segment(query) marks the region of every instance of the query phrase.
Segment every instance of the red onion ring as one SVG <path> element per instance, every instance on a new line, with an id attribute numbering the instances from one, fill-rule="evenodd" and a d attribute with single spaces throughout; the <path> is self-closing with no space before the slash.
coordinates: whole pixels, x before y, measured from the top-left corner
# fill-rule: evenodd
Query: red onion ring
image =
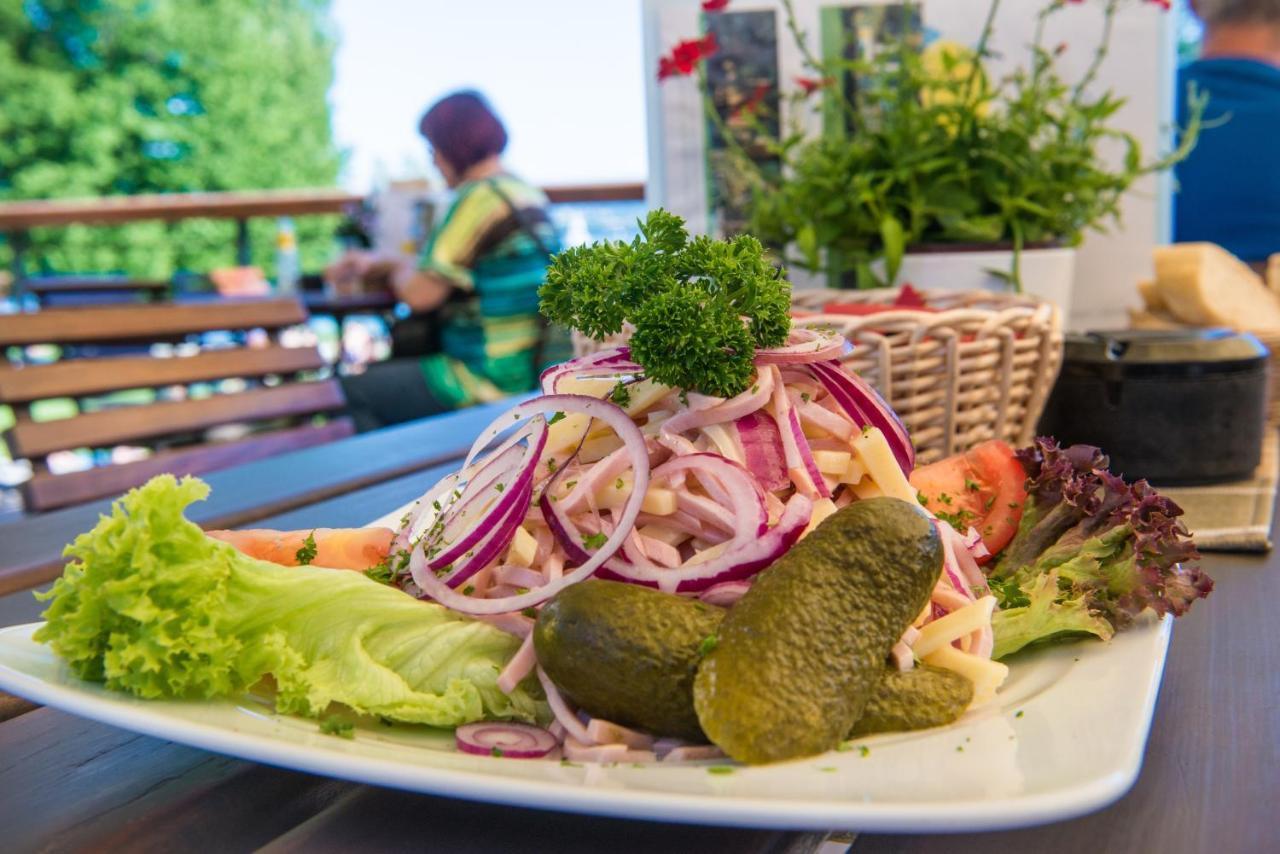
<path id="1" fill-rule="evenodd" d="M 915 452 L 906 428 L 893 410 L 872 386 L 854 373 L 846 370 L 839 362 L 820 362 L 805 366 L 822 384 L 858 427 L 873 426 L 881 430 L 888 441 L 897 461 L 905 474 L 909 475 L 914 466 Z"/>
<path id="2" fill-rule="evenodd" d="M 559 746 L 555 737 L 545 730 L 531 725 L 512 723 L 475 722 L 459 726 L 455 731 L 455 742 L 459 751 L 475 755 L 494 756 L 516 759 L 532 759 L 545 757 Z"/>
<path id="3" fill-rule="evenodd" d="M 558 387 L 562 378 L 571 375 L 590 378 L 643 373 L 643 368 L 631 360 L 629 346 L 602 350 L 595 353 L 573 359 L 547 368 L 540 375 L 539 382 L 544 394 L 558 393 Z"/>
<path id="4" fill-rule="evenodd" d="M 529 504 L 537 464 L 546 445 L 547 431 L 545 420 L 539 416 L 531 421 L 533 429 L 519 462 L 504 471 L 497 465 L 494 472 L 486 472 L 487 466 L 469 483 L 457 501 L 448 505 L 441 511 L 440 524 L 433 525 L 424 547 L 428 552 L 428 568 L 435 570 L 450 565 L 476 546 L 482 538 L 489 536 L 490 524 L 496 518 L 501 526 L 514 517 L 501 544 L 505 547 Z M 451 523 L 461 523 L 461 517 L 472 504 L 487 497 L 502 476 L 512 470 L 518 470 L 516 477 L 505 485 L 501 493 L 493 492 L 498 498 L 452 544 L 432 555 L 431 550 L 452 531 L 456 535 L 456 526 L 451 528 Z M 506 459 L 517 446 L 513 445 L 495 455 Z M 471 489 L 473 483 L 479 484 L 475 490 Z"/>
<path id="5" fill-rule="evenodd" d="M 557 580 L 523 594 L 496 599 L 478 599 L 458 593 L 438 578 L 427 567 L 422 549 L 414 549 L 409 566 L 414 581 L 423 592 L 440 604 L 460 612 L 473 615 L 505 613 L 539 605 L 566 587 L 588 578 L 621 547 L 639 514 L 649 483 L 649 458 L 643 435 L 625 411 L 610 402 L 583 395 L 548 395 L 519 404 L 496 418 L 480 437 L 485 442 L 510 426 L 512 421 L 548 411 L 578 412 L 599 419 L 612 427 L 633 456 L 633 488 L 623 508 L 617 527 L 602 546 L 581 565 Z"/>
<path id="6" fill-rule="evenodd" d="M 728 581 L 713 585 L 702 592 L 698 598 L 702 601 L 712 605 L 727 608 L 732 607 L 751 587 L 751 581 Z"/>
<path id="7" fill-rule="evenodd" d="M 787 345 L 777 348 L 757 350 L 754 357 L 755 365 L 791 365 L 827 361 L 841 356 L 849 344 L 841 334 L 807 327 L 792 328 Z"/>

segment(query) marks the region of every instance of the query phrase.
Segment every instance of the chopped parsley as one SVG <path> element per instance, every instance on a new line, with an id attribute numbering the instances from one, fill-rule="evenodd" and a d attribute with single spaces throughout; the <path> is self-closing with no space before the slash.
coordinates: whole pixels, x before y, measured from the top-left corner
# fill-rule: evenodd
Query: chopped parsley
<path id="1" fill-rule="evenodd" d="M 464 587 L 462 591 L 463 595 L 470 595 L 474 593 L 475 589 L 474 585 L 469 584 Z"/>
<path id="2" fill-rule="evenodd" d="M 505 484 L 498 482 L 494 484 L 495 491 L 502 493 L 505 489 Z"/>
<path id="3" fill-rule="evenodd" d="M 603 547 L 607 541 L 607 537 L 603 532 L 598 532 L 583 537 L 583 544 L 586 548 L 594 550 Z"/>
<path id="4" fill-rule="evenodd" d="M 490 752 L 491 756 L 500 758 L 504 755 L 502 750 L 498 746 L 492 747 Z"/>
<path id="5" fill-rule="evenodd" d="M 733 774 L 736 770 L 733 766 L 717 765 L 707 767 L 707 773 L 717 775 L 726 775 Z"/>
<path id="6" fill-rule="evenodd" d="M 630 406 L 631 400 L 630 392 L 625 382 L 619 381 L 610 392 L 609 399 L 619 407 L 626 408 Z"/>
<path id="7" fill-rule="evenodd" d="M 705 637 L 701 642 L 698 648 L 698 656 L 701 658 L 711 653 L 718 645 L 718 638 L 714 633 Z"/>
<path id="8" fill-rule="evenodd" d="M 529 607 L 522 610 L 521 614 L 531 619 L 537 619 L 537 610 L 533 607 Z"/>
<path id="9" fill-rule="evenodd" d="M 1023 710 L 1018 710 L 1017 712 L 1016 710 L 1014 717 L 1017 718 L 1021 718 L 1025 715 Z"/>
<path id="10" fill-rule="evenodd" d="M 835 748 L 837 752 L 847 752 L 852 750 L 854 746 L 853 744 L 847 741 L 842 741 Z"/>
<path id="11" fill-rule="evenodd" d="M 314 536 L 314 529 L 305 539 L 302 546 L 295 552 L 295 559 L 299 565 L 303 566 L 310 565 L 317 555 L 317 545 Z"/>
<path id="12" fill-rule="evenodd" d="M 550 472 L 555 472 L 557 468 L 557 464 L 554 457 L 549 457 L 546 462 L 547 467 Z"/>
<path id="13" fill-rule="evenodd" d="M 976 492 L 980 490 L 980 485 L 976 482 L 966 477 L 964 480 L 964 485 L 967 490 Z"/>
<path id="14" fill-rule="evenodd" d="M 354 739 L 354 724 L 334 715 L 332 715 L 322 720 L 319 725 L 320 732 L 324 734 L 350 739 Z"/>
<path id="15" fill-rule="evenodd" d="M 810 402 L 811 398 L 810 394 L 806 392 L 802 392 L 800 396 L 802 401 L 802 402 L 806 403 Z"/>
<path id="16" fill-rule="evenodd" d="M 548 426 L 553 425 L 564 419 L 566 416 L 565 412 L 561 411 L 556 411 L 547 421 Z"/>
<path id="17" fill-rule="evenodd" d="M 870 748 L 865 745 L 860 745 L 858 749 L 860 757 L 864 758 L 870 755 L 871 752 Z"/>
<path id="18" fill-rule="evenodd" d="M 570 490 L 577 485 L 578 481 L 577 480 L 567 481 L 565 485 L 566 490 Z"/>
<path id="19" fill-rule="evenodd" d="M 625 481 L 622 477 L 618 477 L 615 482 L 615 489 L 620 490 L 624 489 L 625 485 Z"/>
<path id="20" fill-rule="evenodd" d="M 564 758 L 560 759 L 560 765 L 563 767 L 582 767 L 580 764 Z"/>

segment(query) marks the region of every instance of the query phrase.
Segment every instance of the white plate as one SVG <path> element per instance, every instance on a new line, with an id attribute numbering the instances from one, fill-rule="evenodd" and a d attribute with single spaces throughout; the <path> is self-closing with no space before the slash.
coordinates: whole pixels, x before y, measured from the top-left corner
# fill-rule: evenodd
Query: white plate
<path id="1" fill-rule="evenodd" d="M 368 783 L 454 797 L 539 808 L 653 820 L 779 828 L 848 829 L 882 832 L 951 832 L 1002 829 L 1066 819 L 1103 807 L 1122 796 L 1138 775 L 1166 654 L 1172 620 L 1147 620 L 1108 643 L 1082 642 L 1037 652 L 1018 659 L 996 702 L 946 728 L 865 738 L 856 744 L 868 747 L 770 766 L 724 770 L 724 764 L 566 766 L 558 762 L 476 757 L 455 752 L 450 732 L 407 726 L 358 728 L 353 741 L 322 734 L 314 721 L 279 715 L 250 696 L 237 701 L 181 702 L 140 700 L 76 679 L 48 648 L 30 641 L 37 624 L 0 629 L 0 688 L 46 705 L 132 731 L 246 759 Z"/>

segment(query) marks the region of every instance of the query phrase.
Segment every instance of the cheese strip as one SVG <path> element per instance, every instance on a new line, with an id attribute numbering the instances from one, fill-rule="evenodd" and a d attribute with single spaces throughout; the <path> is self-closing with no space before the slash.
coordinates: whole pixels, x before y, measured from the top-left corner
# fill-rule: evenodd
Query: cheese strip
<path id="1" fill-rule="evenodd" d="M 595 494 L 595 504 L 600 509 L 617 509 L 624 505 L 631 494 L 633 480 L 627 475 L 618 478 L 614 481 L 603 484 Z M 660 487 L 650 486 L 646 492 L 642 505 L 642 512 L 660 516 L 670 515 L 677 510 L 677 494 L 672 490 Z"/>
<path id="2" fill-rule="evenodd" d="M 1006 665 L 965 652 L 948 645 L 939 648 L 922 659 L 928 664 L 953 671 L 969 679 L 974 685 L 974 695 L 971 708 L 984 704 L 994 698 L 997 690 L 1007 677 L 1009 669 Z"/>
<path id="3" fill-rule="evenodd" d="M 869 428 L 853 439 L 851 444 L 856 458 L 863 466 L 882 494 L 914 503 L 918 500 L 916 491 L 909 483 L 898 464 L 890 447 L 882 432 L 876 428 Z M 855 492 L 860 498 L 869 497 L 864 495 L 855 487 Z"/>
<path id="4" fill-rule="evenodd" d="M 985 596 L 920 628 L 920 636 L 912 646 L 913 653 L 922 659 L 937 650 L 989 624 L 996 602 L 994 596 Z"/>
<path id="5" fill-rule="evenodd" d="M 504 564 L 532 567 L 535 559 L 537 548 L 536 539 L 521 525 L 516 528 L 514 536 L 503 561 Z"/>
<path id="6" fill-rule="evenodd" d="M 824 450 L 816 450 L 811 453 L 819 471 L 825 474 L 836 475 L 842 475 L 848 470 L 852 457 L 850 453 L 840 451 Z"/>
<path id="7" fill-rule="evenodd" d="M 801 539 L 808 536 L 815 529 L 827 518 L 836 512 L 837 508 L 832 500 L 828 498 L 824 498 L 814 501 L 811 519 L 808 525 L 801 535 Z"/>

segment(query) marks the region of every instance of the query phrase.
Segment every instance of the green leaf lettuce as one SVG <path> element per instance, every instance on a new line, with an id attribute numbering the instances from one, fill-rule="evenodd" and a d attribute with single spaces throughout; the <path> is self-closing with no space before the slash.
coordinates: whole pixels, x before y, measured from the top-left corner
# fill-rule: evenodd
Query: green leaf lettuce
<path id="1" fill-rule="evenodd" d="M 523 685 L 509 696 L 496 688 L 497 674 L 518 648 L 518 640 L 495 628 L 367 579 L 362 573 L 313 567 L 282 567 L 249 557 L 207 536 L 183 516 L 184 507 L 207 496 L 209 486 L 198 480 L 164 475 L 125 495 L 99 523 L 64 552 L 72 560 L 45 598 L 52 600 L 35 639 L 48 644 L 80 677 L 146 698 L 207 698 L 236 694 L 269 677 L 274 681 L 278 711 L 319 717 L 334 702 L 358 712 L 433 726 L 453 726 L 477 719 L 511 718 L 531 721 L 545 716 L 545 704 Z"/>

